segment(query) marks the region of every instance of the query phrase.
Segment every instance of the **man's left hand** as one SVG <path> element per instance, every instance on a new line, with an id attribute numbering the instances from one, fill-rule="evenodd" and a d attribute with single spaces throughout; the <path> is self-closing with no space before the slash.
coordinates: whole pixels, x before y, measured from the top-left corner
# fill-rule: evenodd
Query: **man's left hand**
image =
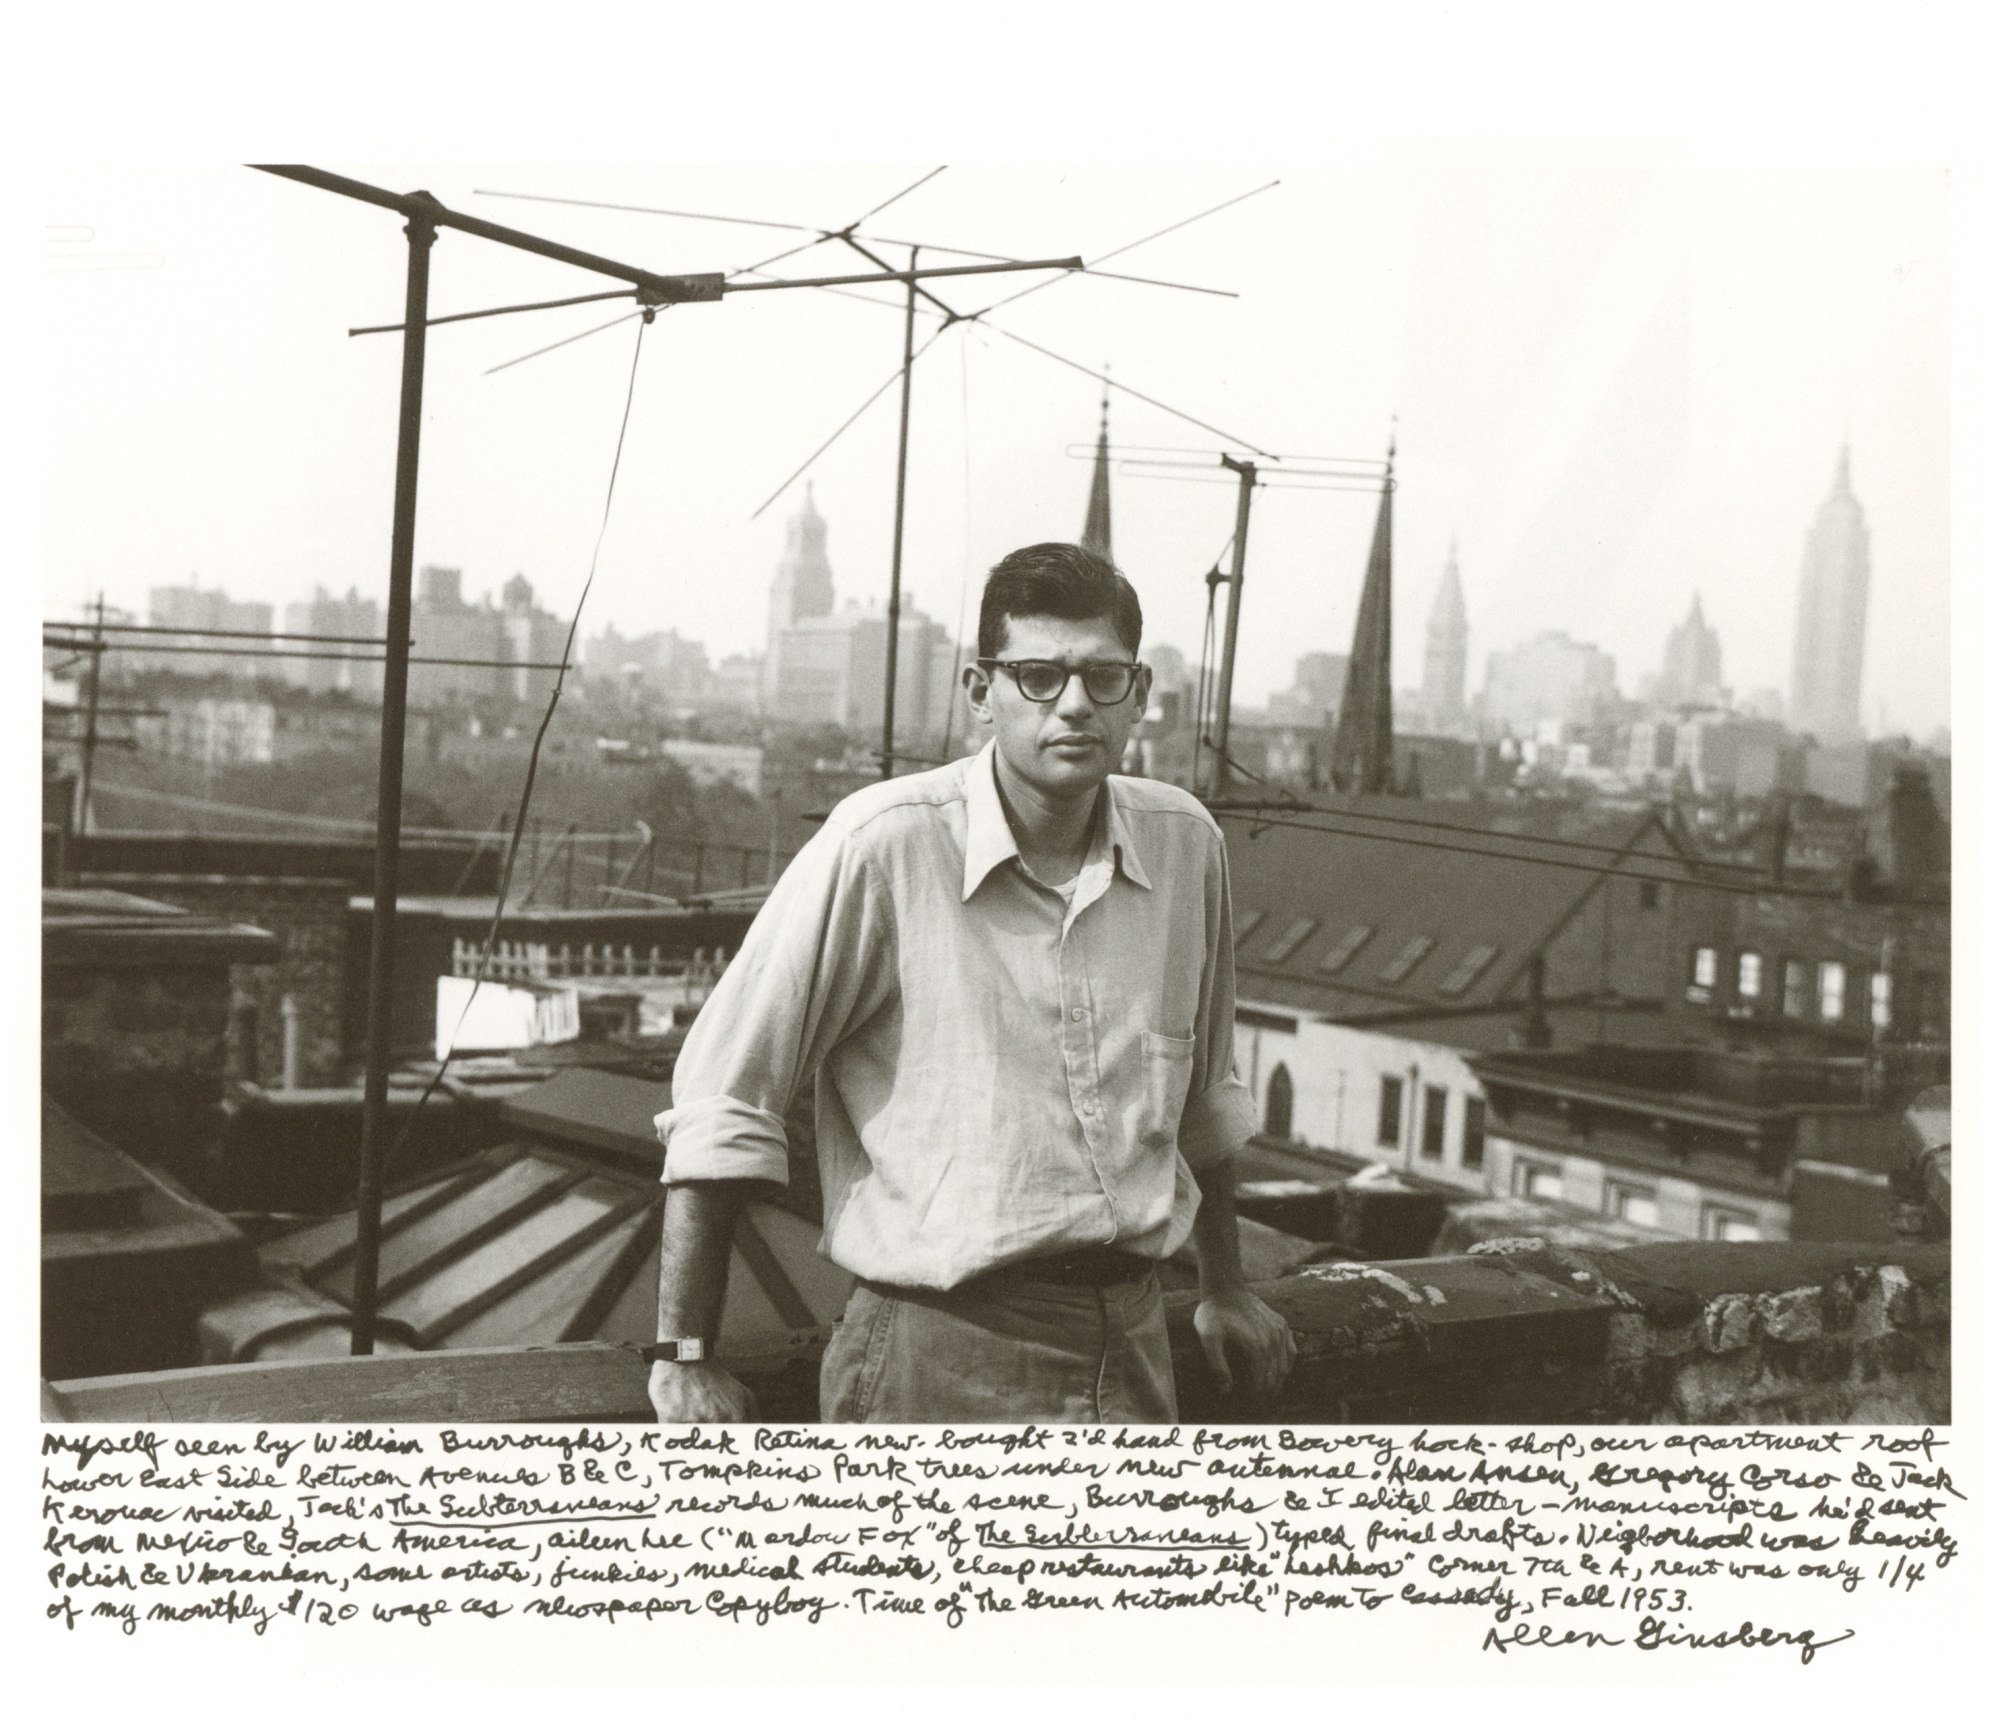
<path id="1" fill-rule="evenodd" d="M 1296 1357 L 1296 1343 L 1286 1320 L 1246 1288 L 1241 1287 L 1204 1296 L 1195 1309 L 1192 1325 L 1223 1393 L 1230 1394 L 1239 1378 L 1250 1395 L 1261 1398 L 1272 1394 L 1286 1381 Z"/>

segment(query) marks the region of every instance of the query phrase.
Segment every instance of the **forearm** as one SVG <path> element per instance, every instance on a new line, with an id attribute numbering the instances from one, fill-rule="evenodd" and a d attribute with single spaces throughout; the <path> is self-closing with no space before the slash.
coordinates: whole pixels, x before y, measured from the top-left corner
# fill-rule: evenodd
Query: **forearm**
<path id="1" fill-rule="evenodd" d="M 1208 1297 L 1244 1287 L 1245 1279 L 1240 1254 L 1235 1205 L 1235 1173 L 1233 1156 L 1222 1159 L 1193 1174 L 1201 1196 L 1194 1222 L 1192 1235 L 1198 1263 L 1201 1296 Z"/>
<path id="2" fill-rule="evenodd" d="M 744 1201 L 756 1186 L 746 1180 L 702 1180 L 666 1186 L 661 1243 L 657 1338 L 701 1338 L 713 1346 L 720 1323 L 735 1225 Z"/>

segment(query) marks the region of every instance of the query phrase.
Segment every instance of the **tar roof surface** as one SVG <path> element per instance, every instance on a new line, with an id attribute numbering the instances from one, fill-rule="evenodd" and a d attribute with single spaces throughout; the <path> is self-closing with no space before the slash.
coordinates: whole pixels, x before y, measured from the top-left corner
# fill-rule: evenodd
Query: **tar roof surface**
<path id="1" fill-rule="evenodd" d="M 1517 994 L 1528 960 L 1552 938 L 1602 881 L 1600 872 L 1548 864 L 1540 856 L 1607 866 L 1614 857 L 1590 850 L 1557 850 L 1497 834 L 1516 817 L 1500 810 L 1483 819 L 1475 806 L 1364 798 L 1329 807 L 1316 824 L 1337 824 L 1339 810 L 1366 816 L 1342 831 L 1271 824 L 1252 815 L 1222 814 L 1231 870 L 1239 998 L 1348 1016 L 1394 1008 L 1475 1008 Z M 1681 854 L 1651 813 L 1627 817 L 1589 840 L 1678 861 Z M 1439 833 L 1378 822 L 1385 813 L 1459 827 Z"/>

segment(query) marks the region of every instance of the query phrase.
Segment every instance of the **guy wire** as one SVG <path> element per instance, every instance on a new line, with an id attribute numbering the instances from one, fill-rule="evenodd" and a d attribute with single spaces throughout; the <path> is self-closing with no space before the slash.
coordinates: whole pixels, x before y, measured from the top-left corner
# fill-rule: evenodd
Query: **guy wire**
<path id="1" fill-rule="evenodd" d="M 585 603 L 592 588 L 611 512 L 635 393 L 637 373 L 645 335 L 657 307 L 649 307 L 641 314 L 600 522 L 585 580 L 572 613 L 550 695 L 532 741 L 525 776 L 497 886 L 494 913 L 483 943 L 478 968 L 450 1040 L 437 1062 L 436 1069 L 409 1114 L 387 1157 L 392 1163 L 406 1144 L 419 1112 L 440 1085 L 479 989 L 488 976 L 506 909 L 514 871 L 529 814 L 543 742 L 559 702 Z"/>

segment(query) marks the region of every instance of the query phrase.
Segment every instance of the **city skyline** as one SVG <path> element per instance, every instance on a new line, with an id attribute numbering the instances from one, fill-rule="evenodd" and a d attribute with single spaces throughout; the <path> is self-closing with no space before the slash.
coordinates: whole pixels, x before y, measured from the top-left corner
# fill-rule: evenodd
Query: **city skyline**
<path id="1" fill-rule="evenodd" d="M 1614 656 L 1558 627 L 1489 649 L 1478 685 L 1473 685 L 1455 538 L 1433 592 L 1425 627 L 1421 686 L 1401 688 L 1395 695 L 1394 718 L 1397 733 L 1532 733 L 1540 720 L 1529 707 L 1573 725 L 1586 725 L 1605 715 L 1602 700 L 1622 701 L 1634 715 L 1678 709 L 1707 709 L 1755 719 L 1820 708 L 1830 696 L 1817 684 L 1807 690 L 1743 689 L 1723 682 L 1721 633 L 1706 620 L 1700 590 L 1693 592 L 1687 614 L 1667 631 L 1655 670 L 1632 664 L 1621 679 Z M 757 670 L 756 713 L 785 721 L 832 721 L 832 707 L 844 709 L 856 734 L 873 732 L 880 701 L 880 669 L 860 648 L 840 647 L 839 697 L 830 684 L 808 699 L 779 689 L 789 634 L 816 630 L 846 633 L 880 619 L 883 608 L 874 593 L 841 594 L 827 548 L 830 523 L 818 509 L 809 480 L 784 519 L 784 547 L 768 583 L 762 651 L 711 656 L 706 641 L 683 639 L 675 630 L 651 630 L 632 639 L 654 651 L 667 645 L 672 661 L 625 666 L 654 680 L 715 682 L 724 663 L 741 663 Z M 1865 611 L 1866 524 L 1851 490 L 1845 449 L 1830 492 L 1807 534 L 1799 617 L 1801 642 L 1834 625 L 1808 609 L 1817 584 L 1846 572 L 1847 552 L 1858 531 Z M 216 622 L 208 611 L 228 608 L 238 626 L 273 626 L 272 605 L 234 602 L 225 588 L 152 588 L 147 620 L 163 626 Z M 447 608 L 499 612 L 516 606 L 508 593 L 532 588 L 519 570 L 500 589 L 488 588 L 481 604 L 459 595 L 462 570 L 426 564 L 417 585 L 418 632 L 440 577 L 451 586 Z M 1261 708 L 1278 722 L 1297 722 L 1308 665 L 1323 660 L 1347 664 L 1347 655 L 1315 651 L 1295 660 L 1293 682 L 1236 702 L 1238 714 L 1254 720 Z M 915 676 L 899 704 L 899 729 L 923 711 L 934 724 L 943 689 L 915 659 L 907 659 L 898 686 Z M 1108 539 L 1112 519 L 1101 428 L 1080 542 Z M 904 606 L 905 650 L 951 662 L 949 631 L 909 601 Z M 606 674 L 603 647 L 624 637 L 615 622 L 604 622 L 595 634 L 578 635 L 577 667 L 590 675 Z M 1578 655 L 1598 661 L 1588 677 L 1599 692 L 1575 709 L 1559 659 Z M 347 607 L 317 588 L 312 603 L 290 603 L 283 610 L 287 628 L 304 629 L 311 611 Z M 177 665 L 169 658 L 150 665 L 196 674 L 256 666 L 253 653 L 242 662 L 218 659 L 211 665 Z M 301 673 L 286 660 L 275 660 L 273 672 L 309 686 L 332 685 L 328 672 Z M 1188 655 L 1179 642 L 1163 641 L 1154 633 L 1143 650 L 1178 660 Z M 1862 732 L 1836 725 L 1818 738 L 1836 746 Z M 1850 703 L 1858 653 L 1850 648 L 1844 668 Z M 864 697 L 847 687 L 856 676 L 875 685 Z M 971 614 L 957 656 L 970 649 Z M 1800 735 L 1814 735 L 1813 725 L 1793 722 Z M 543 642 L 549 657 L 557 650 L 554 636 Z M 823 682 L 834 671 L 824 666 L 813 673 Z M 714 691 L 698 703 L 715 704 Z"/>
<path id="2" fill-rule="evenodd" d="M 1845 430 L 1874 537 L 1877 576 L 1900 600 L 1873 620 L 1861 700 L 1865 725 L 1926 735 L 1948 722 L 1946 197 L 1941 172 L 1752 164 L 1734 172 L 1660 146 L 1374 144 L 1341 169 L 951 169 L 896 206 L 893 233 L 1035 255 L 1121 243 L 1278 177 L 1282 184 L 1132 255 L 1133 271 L 1241 292 L 1233 301 L 1106 281 L 1060 281 L 995 321 L 1088 367 L 1071 373 L 978 326 L 955 333 L 916 368 L 905 588 L 912 602 L 954 628 L 980 571 L 1016 543 L 1080 531 L 1105 362 L 1112 366 L 1111 445 L 1230 446 L 1118 391 L 1128 385 L 1271 449 L 1378 459 L 1394 424 L 1399 450 L 1395 684 L 1420 685 L 1429 587 L 1456 536 L 1474 660 L 1550 626 L 1598 641 L 1635 679 L 1698 588 L 1727 640 L 1737 686 L 1787 686 L 1799 543 Z M 397 301 L 403 242 L 391 218 L 239 169 L 66 173 L 53 185 L 50 220 L 93 217 L 100 243 L 160 248 L 143 326 L 101 314 L 123 277 L 82 271 L 50 278 L 47 604 L 71 615 L 101 587 L 114 604 L 197 570 L 202 580 L 275 602 L 383 585 L 396 341 L 344 334 Z M 752 521 L 754 508 L 896 366 L 895 316 L 845 299 L 790 293 L 671 311 L 647 338 L 622 476 L 584 629 L 675 630 L 722 657 L 755 648 L 790 497 Z M 588 567 L 636 323 L 487 378 L 487 368 L 604 320 L 594 307 L 441 329 L 432 340 L 417 555 L 496 577 L 522 568 L 565 615 Z M 793 219 L 867 206 L 925 169 L 368 170 L 385 184 L 427 184 L 450 203 L 576 242 L 681 267 L 736 267 L 766 254 L 771 234 L 474 197 L 480 186 Z M 1256 498 L 1237 678 L 1246 704 L 1287 685 L 1299 650 L 1341 650 L 1351 632 L 1373 515 L 1367 497 L 1271 491 Z M 1201 636 L 1204 574 L 1230 533 L 1227 488 L 1152 481 L 1112 463 L 1118 553 L 1146 603 L 1150 636 L 1190 649 Z M 896 425 L 893 389 L 812 470 L 823 508 L 838 518 L 850 591 L 886 591 Z M 576 289 L 574 273 L 448 235 L 433 267 L 440 312 Z M 1003 295 L 951 282 L 947 302 L 973 308 Z"/>

